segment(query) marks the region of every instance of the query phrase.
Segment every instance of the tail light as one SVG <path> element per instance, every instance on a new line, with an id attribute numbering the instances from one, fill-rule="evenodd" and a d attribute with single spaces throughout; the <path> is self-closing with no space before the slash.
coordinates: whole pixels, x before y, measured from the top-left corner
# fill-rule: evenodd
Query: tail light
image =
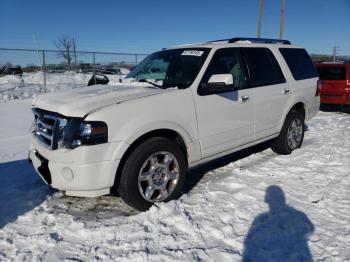
<path id="1" fill-rule="evenodd" d="M 321 81 L 319 80 L 318 79 L 317 84 L 316 92 L 315 96 L 320 96 L 321 90 Z"/>
<path id="2" fill-rule="evenodd" d="M 347 92 L 349 92 L 350 94 L 350 83 L 348 79 L 347 82 L 347 87 L 345 87 L 344 91 Z"/>

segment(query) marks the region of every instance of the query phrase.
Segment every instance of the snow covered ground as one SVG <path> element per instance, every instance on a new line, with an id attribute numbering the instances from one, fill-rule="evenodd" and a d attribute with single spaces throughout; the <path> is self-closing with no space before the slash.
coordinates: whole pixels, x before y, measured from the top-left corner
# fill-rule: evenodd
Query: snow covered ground
<path id="1" fill-rule="evenodd" d="M 63 73 L 46 73 L 46 91 L 43 84 L 44 77 L 42 72 L 30 73 L 24 73 L 23 76 L 15 75 L 0 76 L 0 103 L 19 99 L 24 99 L 33 98 L 36 94 L 45 92 L 53 92 L 61 90 L 68 89 L 76 88 L 86 86 L 88 82 L 92 75 L 92 73 L 77 73 L 72 71 L 68 71 Z M 111 82 L 118 82 L 119 78 L 123 77 L 125 75 L 107 75 Z M 122 73 L 128 72 L 128 69 L 121 67 Z"/>
<path id="2" fill-rule="evenodd" d="M 311 258 L 318 261 L 350 261 L 350 114 L 322 111 L 309 123 L 303 146 L 288 156 L 275 155 L 265 144 L 212 162 L 190 170 L 183 194 L 178 200 L 156 205 L 146 212 L 138 213 L 128 207 L 118 198 L 107 196 L 91 199 L 68 197 L 59 192 L 47 188 L 26 160 L 32 120 L 30 109 L 31 99 L 16 100 L 0 104 L 0 261 L 56 261 L 60 259 L 67 261 L 113 261 L 240 261 L 242 257 L 256 261 L 307 261 Z"/>

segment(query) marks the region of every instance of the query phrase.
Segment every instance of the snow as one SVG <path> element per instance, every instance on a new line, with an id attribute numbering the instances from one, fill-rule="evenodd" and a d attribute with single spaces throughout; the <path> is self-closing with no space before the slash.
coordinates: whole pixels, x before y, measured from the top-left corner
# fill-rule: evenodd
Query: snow
<path id="1" fill-rule="evenodd" d="M 8 75 L 0 77 L 0 103 L 9 101 L 13 100 L 22 99 L 34 98 L 38 94 L 46 92 L 53 92 L 81 87 L 86 87 L 88 82 L 92 75 L 92 73 L 77 73 L 72 71 L 68 71 L 63 73 L 46 73 L 46 91 L 43 84 L 44 76 L 42 72 L 30 73 L 24 73 L 23 76 L 15 75 Z M 118 83 L 120 78 L 122 78 L 126 75 L 109 75 L 107 76 L 110 80 L 110 83 Z M 122 73 L 128 72 L 128 69 L 123 69 Z"/>
<path id="2" fill-rule="evenodd" d="M 111 84 L 87 86 L 61 92 L 43 94 L 33 101 L 33 106 L 50 111 L 56 112 L 64 115 L 68 115 L 72 117 L 83 117 L 96 110 L 114 104 L 119 104 L 131 100 L 139 98 L 158 94 L 164 92 L 170 92 L 175 89 L 164 89 L 156 88 L 148 83 L 144 82 L 122 83 L 118 83 Z M 79 96 L 79 100 L 75 99 Z"/>
<path id="3" fill-rule="evenodd" d="M 117 68 L 120 70 L 121 74 L 126 75 L 130 73 L 130 70 L 127 68 Z"/>
<path id="4" fill-rule="evenodd" d="M 250 258 L 260 261 L 298 261 L 312 259 L 319 261 L 350 261 L 350 114 L 331 112 L 321 112 L 309 123 L 303 146 L 288 156 L 276 155 L 264 144 L 209 163 L 190 170 L 182 196 L 177 200 L 156 205 L 146 212 L 138 213 L 127 206 L 117 197 L 105 196 L 97 198 L 85 198 L 69 197 L 60 192 L 50 189 L 42 182 L 26 159 L 28 150 L 32 120 L 30 109 L 31 99 L 16 100 L 0 104 L 0 261 L 56 261 L 60 259 L 67 261 L 216 261 L 238 261 Z"/>

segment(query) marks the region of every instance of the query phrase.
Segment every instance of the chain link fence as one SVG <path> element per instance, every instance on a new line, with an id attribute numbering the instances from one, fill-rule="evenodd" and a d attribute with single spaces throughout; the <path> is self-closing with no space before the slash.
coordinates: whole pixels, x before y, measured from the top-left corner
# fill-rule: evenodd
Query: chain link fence
<path id="1" fill-rule="evenodd" d="M 4 100 L 10 100 L 19 96 L 27 96 L 31 97 L 33 93 L 54 91 L 58 89 L 62 89 L 66 86 L 76 87 L 86 85 L 88 81 L 94 73 L 100 73 L 105 74 L 112 79 L 116 79 L 125 76 L 130 70 L 147 56 L 147 54 L 83 51 L 79 51 L 69 50 L 68 53 L 64 51 L 56 50 L 15 49 L 11 48 L 0 48 L 0 102 Z"/>

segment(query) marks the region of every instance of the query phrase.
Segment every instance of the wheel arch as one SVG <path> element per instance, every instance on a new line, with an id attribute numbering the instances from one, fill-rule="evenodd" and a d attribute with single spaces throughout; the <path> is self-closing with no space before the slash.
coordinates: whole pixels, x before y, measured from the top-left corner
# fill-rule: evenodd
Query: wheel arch
<path id="1" fill-rule="evenodd" d="M 297 102 L 299 103 L 294 104 L 290 109 L 288 112 L 288 113 L 293 110 L 300 111 L 302 114 L 304 118 L 305 121 L 306 112 L 305 105 L 305 104 L 301 102 Z"/>
<path id="2" fill-rule="evenodd" d="M 118 186 L 120 181 L 121 173 L 126 162 L 128 158 L 135 148 L 145 141 L 153 137 L 161 137 L 169 139 L 178 145 L 183 153 L 185 158 L 188 165 L 188 150 L 186 145 L 187 143 L 186 138 L 179 132 L 169 128 L 158 128 L 160 129 L 149 130 L 138 136 L 133 139 L 128 139 L 132 141 L 129 145 L 125 152 L 124 152 L 116 171 L 115 175 L 114 184 L 110 192 L 116 194 Z"/>
<path id="3" fill-rule="evenodd" d="M 297 110 L 301 112 L 303 116 L 304 120 L 305 120 L 306 115 L 306 111 L 305 104 L 302 102 L 297 102 L 291 105 L 290 106 L 286 111 L 280 124 L 280 128 L 279 129 L 281 130 L 287 116 L 292 110 Z"/>

